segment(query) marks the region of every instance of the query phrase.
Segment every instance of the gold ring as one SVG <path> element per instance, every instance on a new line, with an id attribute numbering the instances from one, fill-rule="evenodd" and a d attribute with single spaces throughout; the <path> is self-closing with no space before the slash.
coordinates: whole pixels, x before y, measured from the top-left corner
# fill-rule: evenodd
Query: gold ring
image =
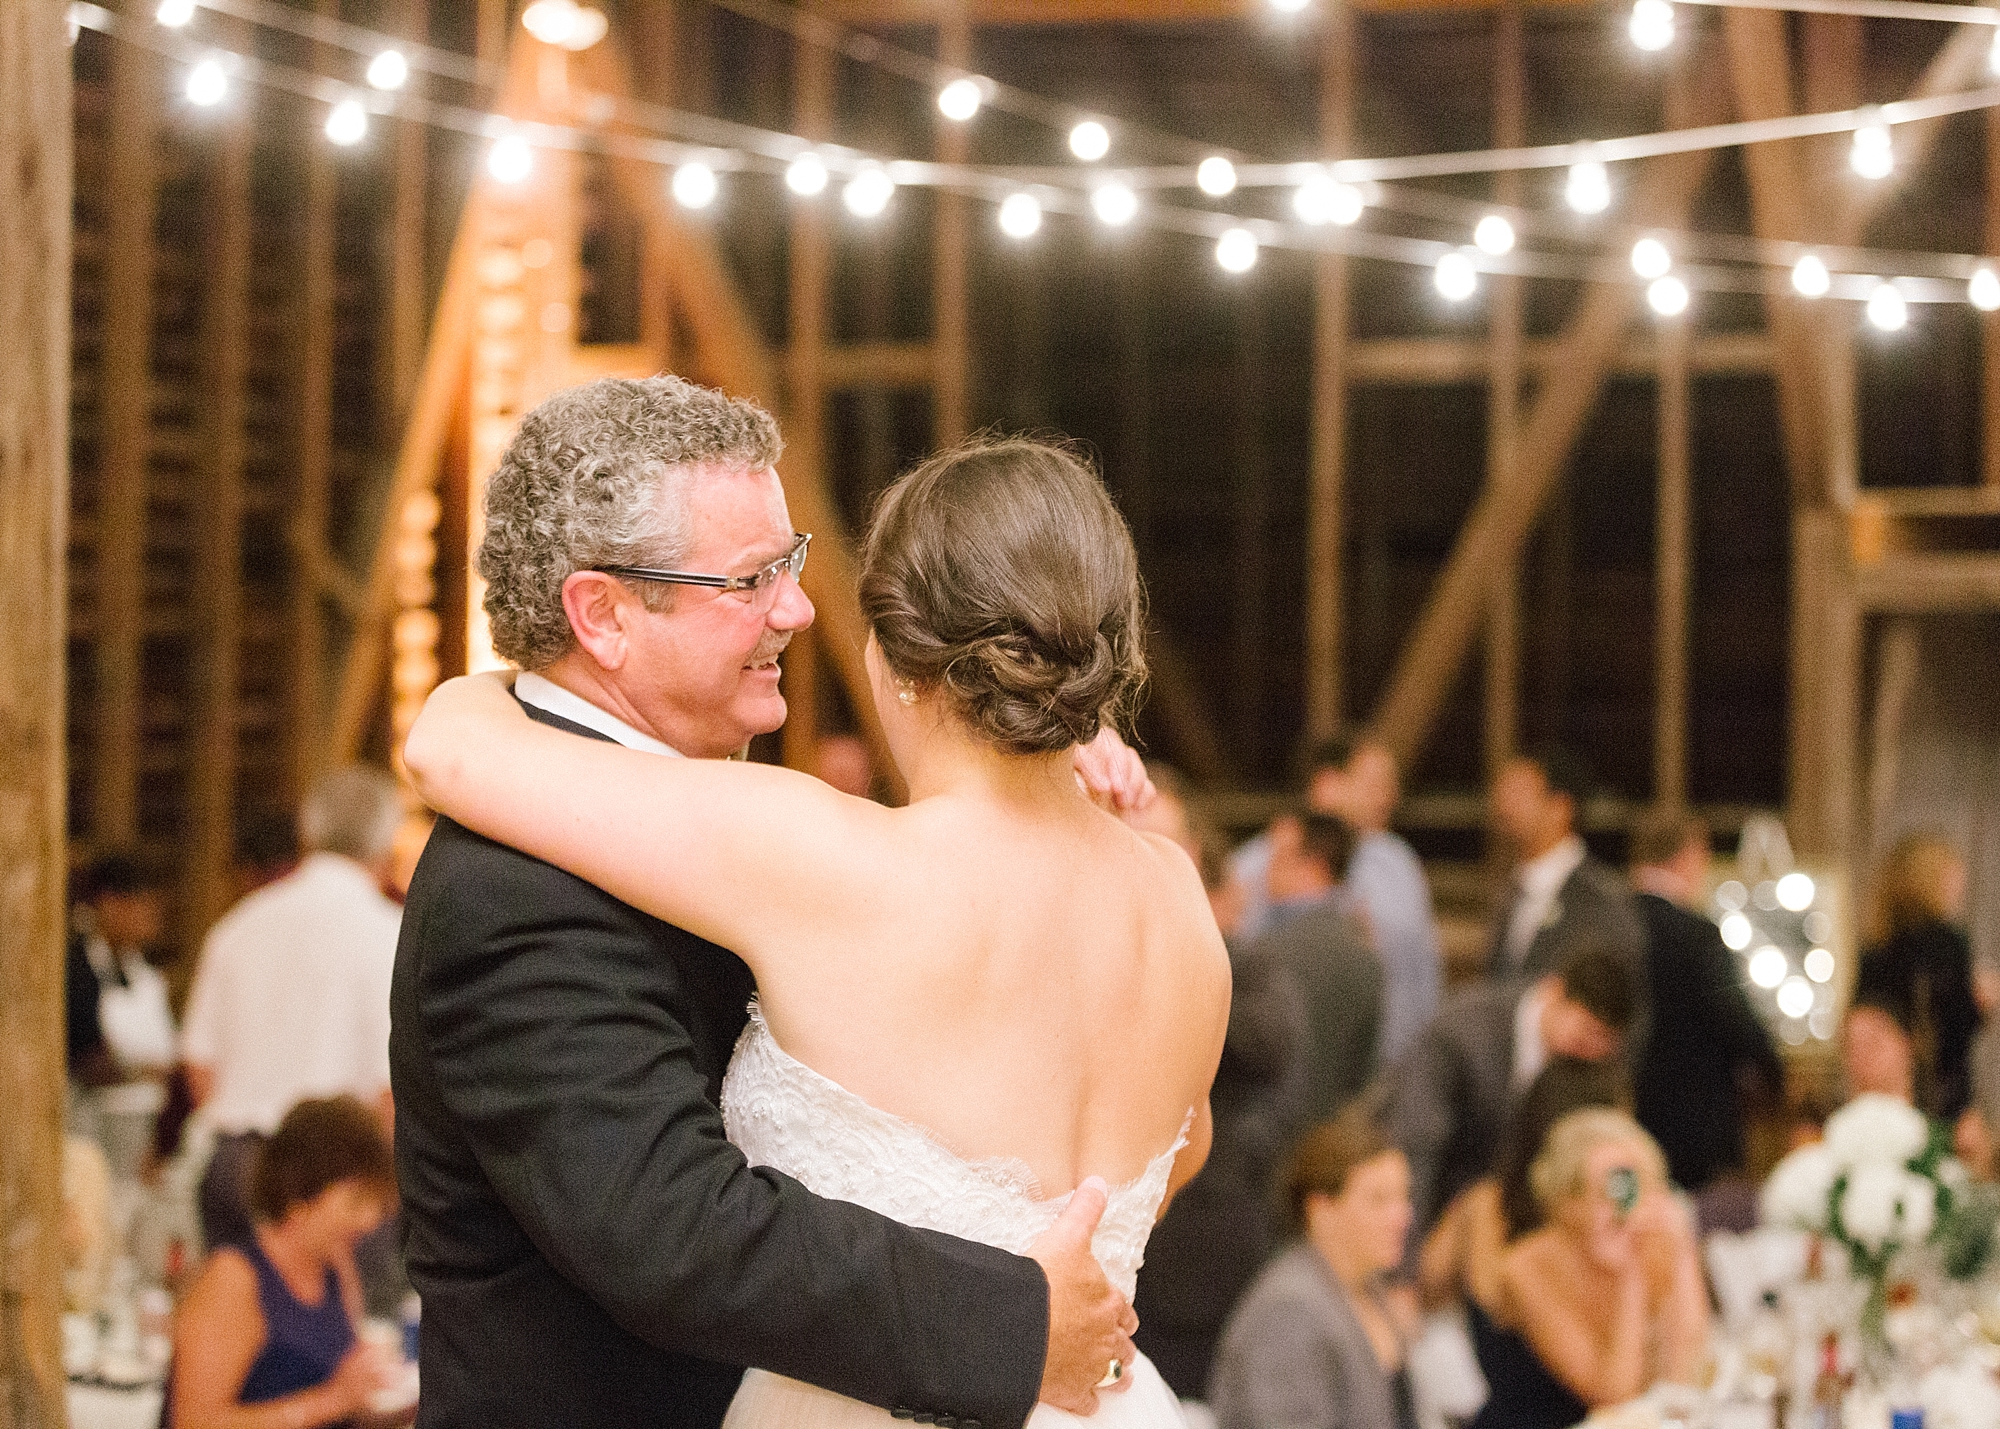
<path id="1" fill-rule="evenodd" d="M 1115 1357 L 1110 1360 L 1106 1374 L 1098 1383 L 1096 1387 L 1100 1389 L 1112 1387 L 1121 1381 L 1124 1371 L 1124 1367 L 1121 1360 Z"/>

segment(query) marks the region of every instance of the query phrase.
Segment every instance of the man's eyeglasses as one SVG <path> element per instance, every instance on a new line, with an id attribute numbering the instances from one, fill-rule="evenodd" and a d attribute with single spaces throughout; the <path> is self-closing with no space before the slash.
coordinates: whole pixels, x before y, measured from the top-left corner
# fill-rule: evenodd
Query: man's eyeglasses
<path id="1" fill-rule="evenodd" d="M 795 582 L 802 572 L 812 537 L 810 533 L 795 534 L 794 541 L 787 554 L 745 575 L 731 576 L 686 572 L 635 566 L 606 566 L 598 568 L 604 573 L 635 579 L 702 587 L 745 594 L 754 607 L 767 611 L 775 602 L 781 577 L 789 573 Z"/>

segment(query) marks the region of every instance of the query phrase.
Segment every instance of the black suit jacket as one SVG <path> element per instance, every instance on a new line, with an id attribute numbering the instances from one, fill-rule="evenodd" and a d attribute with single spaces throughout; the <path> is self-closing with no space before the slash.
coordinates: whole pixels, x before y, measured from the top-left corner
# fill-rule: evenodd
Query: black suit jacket
<path id="1" fill-rule="evenodd" d="M 1376 1075 L 1385 977 L 1380 959 L 1346 910 L 1331 897 L 1278 923 L 1258 939 L 1259 950 L 1289 970 L 1303 1000 L 1305 1037 L 1288 1091 L 1290 1122 L 1287 1139 L 1334 1115 L 1366 1088 Z"/>
<path id="2" fill-rule="evenodd" d="M 714 1429 L 748 1364 L 942 1424 L 1018 1427 L 1037 1397 L 1047 1334 L 1047 1283 L 1032 1260 L 898 1224 L 848 1203 L 819 1199 L 779 1172 L 751 1168 L 725 1137 L 716 1097 L 753 985 L 740 959 L 553 867 L 440 819 L 412 881 L 396 960 L 391 1048 L 406 1259 L 423 1304 L 421 1425 L 432 1429 Z M 537 720 L 588 736 L 591 732 L 532 708 Z"/>
<path id="3" fill-rule="evenodd" d="M 1635 1079 L 1637 1118 L 1661 1145 L 1674 1180 L 1690 1190 L 1700 1190 L 1724 1172 L 1744 1166 L 1745 1140 L 1737 1078 L 1754 1071 L 1774 1093 L 1783 1088 L 1783 1068 L 1769 1034 L 1751 1006 L 1740 980 L 1737 963 L 1712 922 L 1653 894 L 1639 894 L 1637 901 L 1645 923 L 1654 1015 L 1653 1033 Z"/>
<path id="4" fill-rule="evenodd" d="M 1517 982 L 1479 984 L 1449 996 L 1429 1028 L 1411 1046 L 1388 1078 L 1383 1121 L 1392 1141 L 1403 1150 L 1410 1164 L 1414 1216 L 1410 1244 L 1412 1254 L 1455 1195 L 1492 1171 L 1516 1096 L 1513 1085 L 1516 1011 L 1527 987 Z"/>
<path id="5" fill-rule="evenodd" d="M 1593 942 L 1603 947 L 1626 963 L 1636 1012 L 1625 1041 L 1629 1066 L 1637 1066 L 1652 1027 L 1651 983 L 1646 964 L 1646 932 L 1629 885 L 1621 874 L 1588 854 L 1562 885 L 1545 924 L 1536 931 L 1520 967 L 1511 967 L 1504 947 L 1510 910 L 1503 906 L 1495 925 L 1489 953 L 1489 974 L 1497 979 L 1538 979 L 1559 970 L 1573 949 Z"/>

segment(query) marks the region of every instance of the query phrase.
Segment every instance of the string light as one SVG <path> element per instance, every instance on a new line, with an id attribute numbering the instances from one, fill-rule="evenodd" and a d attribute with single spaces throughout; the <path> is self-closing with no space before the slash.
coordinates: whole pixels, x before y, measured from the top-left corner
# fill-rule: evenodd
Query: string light
<path id="1" fill-rule="evenodd" d="M 172 29 L 184 28 L 193 19 L 196 7 L 194 0 L 162 0 L 155 12 L 155 19 L 160 25 Z"/>
<path id="2" fill-rule="evenodd" d="M 410 70 L 408 61 L 399 50 L 389 49 L 381 52 L 372 59 L 366 71 L 367 82 L 377 90 L 392 91 L 402 88 L 407 81 Z"/>
<path id="3" fill-rule="evenodd" d="M 1134 189 L 1122 182 L 1114 181 L 1100 186 L 1091 193 L 1091 207 L 1100 221 L 1109 227 L 1121 227 L 1130 223 L 1138 214 L 1139 201 Z"/>
<path id="4" fill-rule="evenodd" d="M 220 103 L 227 95 L 229 84 L 227 72 L 219 59 L 207 58 L 196 64 L 190 72 L 186 83 L 185 94 L 189 102 L 199 107 L 211 107 Z"/>
<path id="5" fill-rule="evenodd" d="M 1983 312 L 1993 312 L 2000 309 L 2000 276 L 1993 268 L 1983 266 L 1975 271 L 1968 284 L 1968 299 L 1974 307 Z"/>
<path id="6" fill-rule="evenodd" d="M 804 153 L 794 159 L 786 169 L 785 182 L 790 191 L 802 197 L 815 197 L 825 190 L 829 181 L 829 173 L 823 161 L 816 154 Z"/>
<path id="7" fill-rule="evenodd" d="M 885 170 L 878 167 L 869 167 L 855 175 L 844 187 L 842 195 L 843 203 L 850 213 L 859 218 L 870 219 L 880 216 L 886 209 L 896 187 Z"/>
<path id="8" fill-rule="evenodd" d="M 360 143 L 366 135 L 368 127 L 368 114 L 359 101 L 350 98 L 335 104 L 330 111 L 323 130 L 330 142 L 342 147 L 350 147 Z"/>
<path id="9" fill-rule="evenodd" d="M 670 187 L 673 198 L 682 207 L 692 210 L 706 210 L 719 194 L 719 182 L 715 171 L 707 164 L 696 161 L 680 165 L 674 171 Z"/>
<path id="10" fill-rule="evenodd" d="M 608 29 L 608 19 L 601 10 L 576 4 L 574 0 L 535 0 L 522 13 L 522 24 L 536 39 L 550 45 L 581 51 L 589 48 L 603 38 Z"/>
<path id="11" fill-rule="evenodd" d="M 1288 15 L 1294 15 L 1304 11 L 1312 0 L 1268 0 L 1271 9 L 1281 14 Z"/>
<path id="12" fill-rule="evenodd" d="M 1258 244 L 1254 235 L 1244 227 L 1232 227 L 1224 232 L 1218 240 L 1215 250 L 1216 261 L 1228 273 L 1241 275 L 1254 267 L 1258 258 Z"/>
<path id="13" fill-rule="evenodd" d="M 1604 164 L 1594 161 L 1582 161 L 1569 167 L 1564 196 L 1569 207 L 1578 214 L 1593 215 L 1602 213 L 1610 207 L 1611 197 L 1608 170 Z"/>
<path id="14" fill-rule="evenodd" d="M 1354 186 L 1336 182 L 1320 174 L 1299 187 L 1294 196 L 1294 211 L 1303 222 L 1317 227 L 1332 223 L 1342 226 L 1350 226 L 1359 220 L 1365 208 L 1362 192 Z"/>
<path id="15" fill-rule="evenodd" d="M 1484 252 L 1497 256 L 1506 254 L 1514 248 L 1516 241 L 1515 229 L 1507 219 L 1497 214 L 1488 214 L 1480 219 L 1474 230 L 1474 243 Z"/>
<path id="16" fill-rule="evenodd" d="M 1019 241 L 1032 237 L 1042 226 L 1043 216 L 1041 204 L 1033 195 L 1025 192 L 1018 192 L 1008 196 L 1000 205 L 998 213 L 998 225 L 1005 236 Z"/>
<path id="17" fill-rule="evenodd" d="M 1068 141 L 1069 147 L 1074 156 L 1086 162 L 1095 162 L 1102 159 L 1108 154 L 1110 146 L 1110 135 L 1104 124 L 1094 119 L 1080 122 L 1071 129 Z"/>
<path id="18" fill-rule="evenodd" d="M 1652 282 L 1647 288 L 1647 301 L 1652 310 L 1661 317 L 1676 317 L 1685 312 L 1690 304 L 1690 292 L 1683 280 L 1673 276 L 1664 276 Z"/>
<path id="19" fill-rule="evenodd" d="M 971 120 L 978 112 L 984 97 L 981 85 L 974 78 L 960 77 L 945 85 L 939 93 L 937 101 L 939 110 L 947 119 L 961 123 Z"/>
<path id="20" fill-rule="evenodd" d="M 1197 170 L 1197 185 L 1202 192 L 1212 197 L 1223 197 L 1234 191 L 1239 183 L 1235 165 L 1228 158 L 1221 156 L 1210 156 L 1202 161 Z"/>
<path id="21" fill-rule="evenodd" d="M 1869 322 L 1882 332 L 1896 332 L 1904 328 L 1908 320 L 1907 300 L 1892 283 L 1882 282 L 1875 287 L 1867 301 L 1866 312 Z"/>
<path id="22" fill-rule="evenodd" d="M 500 183 L 511 186 L 525 181 L 533 171 L 533 153 L 526 140 L 519 135 L 510 134 L 502 136 L 495 141 L 487 157 L 487 169 L 490 176 Z"/>
<path id="23" fill-rule="evenodd" d="M 1831 277 L 1826 265 L 1817 255 L 1808 253 L 1799 259 L 1792 269 L 1791 282 L 1796 292 L 1805 297 L 1816 299 L 1824 296 L 1830 291 Z"/>
<path id="24" fill-rule="evenodd" d="M 1478 288 L 1477 270 L 1469 257 L 1462 252 L 1450 252 L 1440 258 L 1435 268 L 1433 280 L 1437 290 L 1448 302 L 1457 303 L 1470 298 Z"/>
<path id="25" fill-rule="evenodd" d="M 1673 5 L 1666 0 L 1635 0 L 1628 26 L 1628 34 L 1636 47 L 1645 52 L 1659 52 L 1672 45 L 1676 37 L 1676 19 Z"/>
<path id="26" fill-rule="evenodd" d="M 1879 122 L 1862 125 L 1854 131 L 1849 161 L 1853 171 L 1865 179 L 1878 180 L 1886 177 L 1893 171 L 1895 164 L 1892 135 L 1888 126 Z"/>
<path id="27" fill-rule="evenodd" d="M 1636 242 L 1630 254 L 1630 265 L 1635 274 L 1642 279 L 1650 281 L 1663 277 L 1672 270 L 1673 264 L 1671 253 L 1661 241 L 1651 236 Z"/>

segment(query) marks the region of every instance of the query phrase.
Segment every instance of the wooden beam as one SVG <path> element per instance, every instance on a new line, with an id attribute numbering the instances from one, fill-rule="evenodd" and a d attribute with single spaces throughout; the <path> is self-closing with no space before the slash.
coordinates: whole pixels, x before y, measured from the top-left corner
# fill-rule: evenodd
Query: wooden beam
<path id="1" fill-rule="evenodd" d="M 1121 23 L 1175 24 L 1271 18 L 1269 0 L 968 0 L 969 19 L 974 26 L 1045 25 Z M 835 17 L 850 24 L 873 26 L 914 26 L 938 23 L 937 0 L 838 0 L 828 8 Z M 1484 10 L 1502 4 L 1505 0 L 1360 0 L 1352 9 L 1371 12 Z M 1583 5 L 1587 0 L 1537 0 L 1538 9 Z"/>
<path id="2" fill-rule="evenodd" d="M 428 258 L 428 126 L 415 119 L 395 120 L 391 211 L 388 229 L 388 300 L 382 310 L 387 325 L 384 335 L 384 409 L 399 424 L 407 414 L 417 386 L 424 357 Z M 429 39 L 428 0 L 404 0 L 400 33 L 417 44 Z M 419 95 L 425 77 L 413 71 L 406 83 Z"/>
<path id="3" fill-rule="evenodd" d="M 1349 267 L 1346 255 L 1328 252 L 1315 259 L 1310 478 L 1308 505 L 1305 657 L 1307 735 L 1314 740 L 1330 737 L 1345 720 L 1345 534 L 1347 414 L 1351 341 L 1349 330 Z M 1335 7 L 1323 19 L 1320 58 L 1320 126 L 1323 149 L 1330 158 L 1347 154 L 1353 147 L 1356 24 L 1345 7 Z"/>
<path id="4" fill-rule="evenodd" d="M 1483 719 L 1485 765 L 1489 780 L 1496 777 L 1518 747 L 1520 714 L 1520 565 L 1518 556 L 1495 563 L 1490 572 L 1487 620 L 1487 655 Z M 1495 275 L 1489 297 L 1489 362 L 1486 483 L 1489 491 L 1508 491 L 1514 485 L 1519 435 L 1523 333 L 1523 281 L 1518 275 Z M 1516 147 L 1525 141 L 1524 21 L 1519 0 L 1512 0 L 1497 11 L 1494 65 L 1494 147 Z M 1504 207 L 1518 207 L 1522 186 L 1518 172 L 1496 175 L 1496 200 Z"/>
<path id="5" fill-rule="evenodd" d="M 188 824 L 184 848 L 182 916 L 185 946 L 193 946 L 226 905 L 236 786 L 243 599 L 241 562 L 249 363 L 251 232 L 250 165 L 255 113 L 246 108 L 229 116 L 216 135 L 209 185 L 201 340 L 203 458 L 198 467 L 200 498 L 196 508 L 192 594 L 195 650 L 185 782 Z"/>
<path id="6" fill-rule="evenodd" d="M 1486 380 L 1490 370 L 1490 349 L 1485 339 L 1445 337 L 1359 339 L 1348 343 L 1348 378 L 1354 386 L 1416 386 L 1470 384 Z M 1773 371 L 1773 345 L 1765 332 L 1749 331 L 1692 334 L 1689 345 L 1690 371 L 1698 375 L 1763 375 Z M 1653 378 L 1659 370 L 1659 346 L 1644 335 L 1635 335 L 1622 345 L 1611 360 L 1611 376 Z M 1560 338 L 1527 339 L 1521 347 L 1523 376 L 1543 380 L 1557 371 L 1567 352 Z"/>
<path id="7" fill-rule="evenodd" d="M 1858 798 L 1859 714 L 1861 655 L 1860 603 L 1845 552 L 1846 530 L 1838 514 L 1826 506 L 1797 507 L 1793 514 L 1792 683 L 1789 700 L 1790 738 L 1788 830 L 1795 849 L 1804 858 L 1845 860 L 1854 852 L 1855 806 Z"/>
<path id="8" fill-rule="evenodd" d="M 964 194 L 941 189 L 934 194 L 933 274 L 934 342 L 936 350 L 933 437 L 939 449 L 960 443 L 970 431 L 969 395 L 971 348 L 969 333 L 968 200 Z M 974 66 L 966 0 L 945 0 L 939 19 L 938 60 L 953 70 L 969 74 Z M 969 152 L 967 127 L 938 114 L 938 155 L 943 164 L 964 164 Z"/>
<path id="9" fill-rule="evenodd" d="M 157 59 L 141 46 L 112 41 L 105 249 L 103 266 L 104 326 L 100 381 L 103 433 L 97 476 L 97 519 L 91 584 L 95 617 L 92 741 L 89 762 L 92 843 L 101 850 L 130 843 L 137 833 L 138 754 L 141 700 L 140 675 L 148 480 L 152 418 L 153 231 L 158 179 L 153 151 L 160 103 Z"/>
<path id="10" fill-rule="evenodd" d="M 921 388 L 930 386 L 936 378 L 939 359 L 933 346 L 926 342 L 890 342 L 884 341 L 820 347 L 817 358 L 818 383 L 823 393 L 862 388 Z M 797 359 L 789 349 L 781 359 L 788 373 Z"/>
<path id="11" fill-rule="evenodd" d="M 1571 450 L 1610 371 L 1638 301 L 1637 290 L 1623 283 L 1587 286 L 1565 330 L 1553 376 L 1542 385 L 1522 424 L 1512 489 L 1481 493 L 1402 654 L 1370 726 L 1407 768 L 1432 732 L 1486 607 L 1491 569 L 1517 559 L 1542 505 L 1563 474 Z M 1697 153 L 1654 160 L 1635 188 L 1629 214 L 1633 226 L 1679 227 L 1712 161 L 1712 154 Z M 1690 123 L 1713 123 L 1725 100 L 1712 66 L 1702 69 L 1702 88 Z"/>
<path id="12" fill-rule="evenodd" d="M 63 970 L 65 915 L 65 611 L 69 412 L 72 140 L 71 63 L 63 7 L 53 4 L 0 5 L 0 274 L 0 516 L 0 759 L 0 985 L 0 1249 L 0 1429 L 41 1429 L 67 1422 L 59 1317 L 63 1308 L 64 1220 L 60 1194 L 64 1103 Z"/>
<path id="13" fill-rule="evenodd" d="M 1658 337 L 1661 354 L 1657 399 L 1656 596 L 1655 647 L 1654 793 L 1655 801 L 1676 809 L 1686 807 L 1688 792 L 1689 600 L 1691 565 L 1691 523 L 1689 323 L 1685 317 L 1661 324 Z"/>

